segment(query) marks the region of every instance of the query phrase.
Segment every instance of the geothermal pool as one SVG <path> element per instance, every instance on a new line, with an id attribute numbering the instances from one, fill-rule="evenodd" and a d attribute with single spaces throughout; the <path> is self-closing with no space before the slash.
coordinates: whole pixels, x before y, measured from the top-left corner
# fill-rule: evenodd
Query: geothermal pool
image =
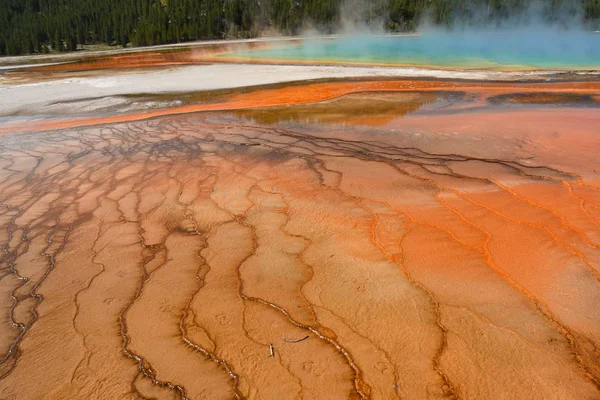
<path id="1" fill-rule="evenodd" d="M 411 36 L 381 36 L 363 35 L 345 36 L 335 39 L 305 39 L 300 45 L 276 44 L 272 48 L 228 53 L 223 56 L 245 59 L 314 62 L 332 62 L 421 66 L 435 66 L 467 68 L 518 69 L 600 69 L 600 34 L 591 32 L 524 31 L 520 32 L 468 32 L 460 33 L 432 32 Z"/>

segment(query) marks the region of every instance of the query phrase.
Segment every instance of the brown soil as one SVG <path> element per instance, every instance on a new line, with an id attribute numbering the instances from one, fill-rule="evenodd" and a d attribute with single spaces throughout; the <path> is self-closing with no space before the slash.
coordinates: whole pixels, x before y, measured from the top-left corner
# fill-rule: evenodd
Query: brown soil
<path id="1" fill-rule="evenodd" d="M 434 115 L 411 114 L 380 127 L 324 125 L 298 119 L 249 121 L 228 111 L 166 116 L 174 111 L 37 125 L 39 130 L 62 126 L 62 130 L 0 136 L 0 243 L 4 252 L 0 266 L 0 399 L 174 399 L 361 399 L 491 399 L 597 399 L 600 395 L 600 240 L 599 109 L 534 109 L 518 110 L 497 109 Z M 415 85 L 490 95 L 516 90 L 509 86 L 413 82 L 368 82 L 270 90 L 234 96 L 215 109 L 235 109 L 247 105 L 297 104 L 370 90 L 414 90 Z M 596 86 L 529 85 L 528 90 L 597 90 Z M 366 101 L 360 96 L 345 101 Z"/>

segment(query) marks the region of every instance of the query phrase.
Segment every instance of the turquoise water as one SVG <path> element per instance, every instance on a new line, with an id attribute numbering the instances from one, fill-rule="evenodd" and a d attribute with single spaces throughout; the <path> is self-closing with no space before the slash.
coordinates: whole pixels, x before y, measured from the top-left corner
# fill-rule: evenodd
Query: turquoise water
<path id="1" fill-rule="evenodd" d="M 600 33 L 577 31 L 563 32 L 542 30 L 536 31 L 489 33 L 478 33 L 474 32 L 460 33 L 434 32 L 412 37 L 376 36 L 349 36 L 331 40 L 311 40 L 305 39 L 301 45 L 291 45 L 262 50 L 240 52 L 227 55 L 253 59 L 354 62 L 361 63 L 440 66 L 445 67 L 486 68 L 510 68 L 515 67 L 539 69 L 600 69 Z"/>

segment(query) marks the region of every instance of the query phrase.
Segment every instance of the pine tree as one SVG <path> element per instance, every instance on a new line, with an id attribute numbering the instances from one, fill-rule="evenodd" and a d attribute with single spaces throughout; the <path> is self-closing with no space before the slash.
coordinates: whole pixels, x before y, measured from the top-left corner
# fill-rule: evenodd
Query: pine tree
<path id="1" fill-rule="evenodd" d="M 340 27 L 340 10 L 348 0 L 0 0 L 0 55 L 11 55 L 48 51 L 48 45 L 55 51 L 74 51 L 80 45 L 100 43 L 125 46 L 129 43 L 140 46 L 203 39 L 254 36 L 262 30 L 271 28 L 287 34 L 294 34 L 309 26 L 329 33 Z M 491 24 L 499 26 L 521 14 L 533 4 L 526 0 L 351 0 L 363 2 L 364 10 L 358 17 L 363 24 L 384 21 L 387 29 L 393 31 L 413 31 L 424 15 L 435 24 L 445 25 L 460 23 L 475 25 Z M 558 24 L 564 24 L 580 14 L 591 29 L 600 28 L 600 0 L 538 0 L 540 12 L 546 20 Z"/>

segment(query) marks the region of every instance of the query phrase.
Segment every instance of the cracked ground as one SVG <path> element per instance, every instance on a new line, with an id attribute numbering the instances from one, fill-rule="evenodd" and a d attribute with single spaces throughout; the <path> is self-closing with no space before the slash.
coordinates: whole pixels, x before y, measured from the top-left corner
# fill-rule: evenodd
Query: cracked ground
<path id="1" fill-rule="evenodd" d="M 75 120 L 68 127 L 0 135 L 0 399 L 599 399 L 600 391 L 600 112 L 597 108 L 532 106 L 460 108 L 451 97 L 437 109 L 393 119 L 396 107 L 382 117 L 365 117 L 346 125 L 337 122 L 354 118 L 319 104 L 317 117 L 306 118 L 312 107 L 199 112 L 111 122 Z M 356 95 L 346 99 L 354 115 L 371 99 Z M 401 105 L 410 112 L 434 101 L 426 97 L 416 106 Z"/>

